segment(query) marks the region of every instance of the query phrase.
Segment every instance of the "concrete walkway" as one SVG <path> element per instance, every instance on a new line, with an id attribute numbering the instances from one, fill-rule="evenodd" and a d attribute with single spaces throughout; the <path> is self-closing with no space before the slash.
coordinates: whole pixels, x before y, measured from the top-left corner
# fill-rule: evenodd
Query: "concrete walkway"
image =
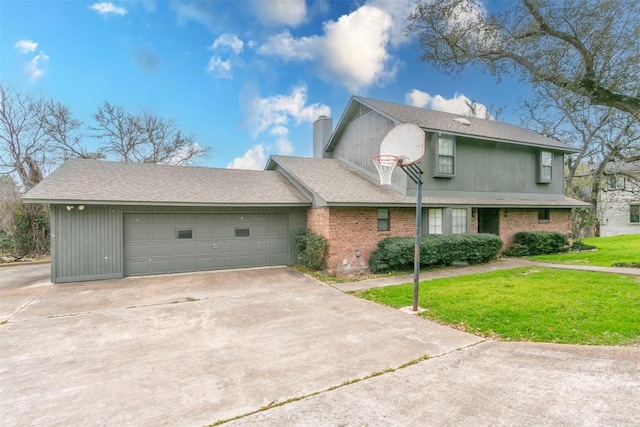
<path id="1" fill-rule="evenodd" d="M 423 271 L 420 275 L 420 281 L 424 281 L 442 278 L 454 277 L 487 272 L 531 266 L 560 269 L 587 271 L 638 276 L 640 277 L 640 269 L 633 268 L 604 267 L 581 265 L 555 264 L 539 262 L 518 258 L 502 258 L 491 263 L 459 267 L 450 267 L 432 271 Z M 349 292 L 408 283 L 413 282 L 413 275 L 401 275 L 403 276 L 384 277 L 352 282 L 338 283 L 331 285 L 344 292 Z"/>

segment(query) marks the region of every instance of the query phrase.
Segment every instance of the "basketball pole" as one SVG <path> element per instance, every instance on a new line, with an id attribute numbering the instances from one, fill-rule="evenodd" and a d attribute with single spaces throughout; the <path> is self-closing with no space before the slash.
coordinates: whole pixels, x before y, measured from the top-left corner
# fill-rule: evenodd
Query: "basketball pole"
<path id="1" fill-rule="evenodd" d="M 419 281 L 420 279 L 420 250 L 421 236 L 422 214 L 422 189 L 423 181 L 421 177 L 424 173 L 417 164 L 411 164 L 406 166 L 401 166 L 402 170 L 417 184 L 416 197 L 416 219 L 415 236 L 414 259 L 414 275 L 413 298 L 413 303 L 412 308 L 413 312 L 418 312 Z"/>

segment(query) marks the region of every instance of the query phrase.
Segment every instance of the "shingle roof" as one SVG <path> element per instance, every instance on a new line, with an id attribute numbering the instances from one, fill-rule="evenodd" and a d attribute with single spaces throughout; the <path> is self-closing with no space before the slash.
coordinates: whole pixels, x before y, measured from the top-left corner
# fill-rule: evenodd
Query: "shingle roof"
<path id="1" fill-rule="evenodd" d="M 439 131 L 453 134 L 494 140 L 512 143 L 538 146 L 556 149 L 566 152 L 576 152 L 579 151 L 562 142 L 542 135 L 532 131 L 509 124 L 497 121 L 464 116 L 405 105 L 358 96 L 354 96 L 346 110 L 328 144 L 328 150 L 337 141 L 342 130 L 349 120 L 350 116 L 349 110 L 357 103 L 364 105 L 400 123 L 412 123 L 426 130 Z M 454 119 L 463 117 L 472 125 L 467 125 L 454 121 Z"/>
<path id="2" fill-rule="evenodd" d="M 320 203 L 328 205 L 341 205 L 348 206 L 359 205 L 382 206 L 415 206 L 416 201 L 415 196 L 407 196 L 400 193 L 387 186 L 383 186 L 368 176 L 335 159 L 325 159 L 281 156 L 272 156 L 267 166 L 268 170 L 278 166 L 301 186 L 321 199 Z M 548 207 L 586 207 L 586 203 L 566 197 L 559 199 L 537 200 L 525 199 L 465 198 L 431 197 L 427 194 L 423 199 L 424 206 L 450 206 L 527 207 L 537 208 Z"/>
<path id="3" fill-rule="evenodd" d="M 244 205 L 297 205 L 310 206 L 310 200 L 281 174 L 275 171 L 257 171 L 149 164 L 111 162 L 94 160 L 69 159 L 48 177 L 26 194 L 23 198 L 25 202 L 48 203 L 92 202 L 97 203 L 130 204 L 223 206 Z"/>

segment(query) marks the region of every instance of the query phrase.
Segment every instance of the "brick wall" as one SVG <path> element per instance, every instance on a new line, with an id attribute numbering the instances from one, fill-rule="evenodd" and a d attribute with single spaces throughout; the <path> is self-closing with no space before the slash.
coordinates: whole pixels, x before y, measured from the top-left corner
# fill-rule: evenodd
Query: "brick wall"
<path id="1" fill-rule="evenodd" d="M 399 236 L 412 237 L 415 232 L 415 209 L 407 208 L 389 208 L 390 226 L 390 231 L 377 231 L 377 208 L 354 208 L 326 207 L 324 208 L 310 208 L 307 213 L 307 227 L 312 231 L 324 236 L 329 241 L 329 250 L 326 262 L 327 268 L 330 272 L 339 272 L 344 273 L 366 269 L 370 255 L 376 249 L 378 241 L 388 236 Z"/>
<path id="2" fill-rule="evenodd" d="M 376 249 L 378 241 L 389 236 L 413 237 L 415 232 L 415 208 L 390 208 L 390 231 L 377 231 L 377 208 L 358 208 L 327 207 L 323 208 L 310 208 L 307 213 L 307 228 L 326 237 L 330 246 L 326 262 L 328 272 L 345 273 L 366 269 L 370 255 Z M 515 234 L 520 231 L 555 231 L 565 234 L 571 233 L 572 227 L 570 209 L 551 209 L 549 221 L 538 221 L 538 209 L 500 209 L 500 237 L 505 243 L 504 249 L 512 242 Z M 477 233 L 478 225 L 475 207 L 471 225 L 471 233 Z"/>
<path id="3" fill-rule="evenodd" d="M 517 232 L 524 231 L 550 231 L 557 232 L 568 235 L 572 234 L 572 218 L 570 209 L 550 209 L 548 221 L 542 221 L 538 220 L 538 209 L 500 209 L 500 236 L 504 243 L 504 249 L 513 242 L 514 236 Z"/>

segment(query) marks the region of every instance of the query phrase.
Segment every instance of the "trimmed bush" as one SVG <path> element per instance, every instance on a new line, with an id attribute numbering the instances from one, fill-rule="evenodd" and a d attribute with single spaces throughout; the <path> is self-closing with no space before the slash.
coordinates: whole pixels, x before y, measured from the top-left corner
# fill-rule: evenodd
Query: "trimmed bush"
<path id="1" fill-rule="evenodd" d="M 429 267 L 445 265 L 449 265 L 454 262 L 467 262 L 471 264 L 485 263 L 496 258 L 503 244 L 502 240 L 497 236 L 490 234 L 460 234 L 456 235 L 430 235 L 421 237 L 420 250 L 420 261 L 421 267 Z M 374 273 L 389 271 L 407 270 L 412 268 L 414 261 L 415 238 L 389 237 L 378 242 L 378 248 L 372 254 L 369 260 L 369 268 Z"/>
<path id="2" fill-rule="evenodd" d="M 585 251 L 597 249 L 595 246 L 590 245 L 586 244 L 580 239 L 575 239 L 577 240 L 574 240 L 572 245 L 571 248 L 572 251 L 577 251 L 577 252 L 581 251 Z"/>
<path id="3" fill-rule="evenodd" d="M 324 268 L 325 257 L 326 257 L 328 250 L 328 243 L 325 237 L 310 230 L 301 229 L 293 233 L 293 239 L 298 252 L 298 260 L 306 267 L 313 270 L 320 270 Z"/>
<path id="4" fill-rule="evenodd" d="M 508 256 L 525 256 L 551 254 L 556 253 L 565 252 L 569 250 L 569 243 L 566 236 L 557 232 L 550 232 L 538 231 L 536 232 L 519 232 L 515 234 L 515 242 L 503 253 Z"/>

